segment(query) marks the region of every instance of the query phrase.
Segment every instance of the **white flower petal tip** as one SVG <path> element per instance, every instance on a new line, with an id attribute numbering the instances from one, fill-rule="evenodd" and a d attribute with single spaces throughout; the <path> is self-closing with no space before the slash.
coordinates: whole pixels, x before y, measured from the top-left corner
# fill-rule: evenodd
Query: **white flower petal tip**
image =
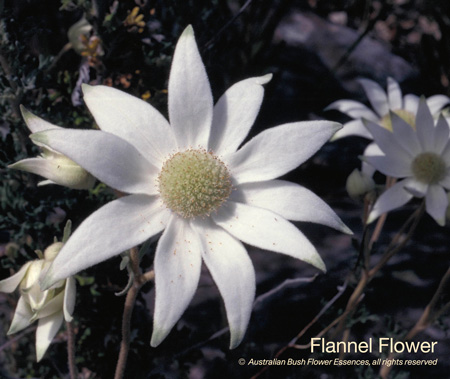
<path id="1" fill-rule="evenodd" d="M 60 127 L 42 119 L 34 114 L 22 105 L 20 105 L 20 109 L 22 116 L 24 119 L 27 126 L 32 133 L 53 129 L 61 129 L 61 127 Z"/>
<path id="2" fill-rule="evenodd" d="M 270 82 L 273 77 L 273 74 L 271 73 L 269 73 L 263 76 L 254 78 L 255 83 L 260 85 L 264 85 Z"/>
<path id="3" fill-rule="evenodd" d="M 351 236 L 354 235 L 354 232 L 343 222 L 342 221 L 340 229 L 337 229 L 342 232 L 343 232 L 343 233 Z"/>
<path id="4" fill-rule="evenodd" d="M 151 339 L 150 344 L 151 347 L 155 347 L 159 346 L 162 342 L 167 336 L 170 333 L 171 329 L 167 330 L 168 329 L 161 329 L 154 325 L 154 328 Z"/>
<path id="5" fill-rule="evenodd" d="M 27 262 L 26 264 L 22 266 L 20 270 L 15 274 L 10 277 L 7 278 L 0 281 L 0 292 L 8 293 L 12 293 L 19 285 L 22 280 L 26 274 L 28 269 L 31 264 L 31 262 Z"/>
<path id="6" fill-rule="evenodd" d="M 372 211 L 369 215 L 366 222 L 368 225 L 374 222 L 380 215 L 379 215 Z"/>
<path id="7" fill-rule="evenodd" d="M 229 349 L 231 350 L 237 348 L 241 343 L 245 336 L 246 332 L 246 330 L 243 331 L 239 330 L 234 330 L 230 335 L 230 342 Z"/>
<path id="8" fill-rule="evenodd" d="M 188 25 L 184 30 L 182 34 L 180 36 L 179 40 L 180 40 L 187 37 L 189 38 L 194 37 L 194 30 L 192 26 L 193 25 Z"/>

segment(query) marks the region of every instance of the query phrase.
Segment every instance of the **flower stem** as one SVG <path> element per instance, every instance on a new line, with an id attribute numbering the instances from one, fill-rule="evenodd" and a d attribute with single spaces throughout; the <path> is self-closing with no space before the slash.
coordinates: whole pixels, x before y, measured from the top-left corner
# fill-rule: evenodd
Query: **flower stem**
<path id="1" fill-rule="evenodd" d="M 69 369 L 70 379 L 76 379 L 78 376 L 75 360 L 75 336 L 73 326 L 71 322 L 66 322 L 67 331 L 68 335 L 67 345 L 68 359 L 68 363 Z"/>
<path id="2" fill-rule="evenodd" d="M 147 282 L 154 279 L 154 270 L 150 271 L 143 274 L 142 273 L 139 267 L 139 254 L 137 248 L 133 248 L 130 252 L 130 264 L 134 277 L 133 284 L 127 293 L 126 299 L 125 301 L 122 322 L 122 339 L 114 379 L 122 379 L 124 376 L 130 345 L 131 335 L 131 320 L 132 314 L 138 293 L 141 287 Z"/>
<path id="3" fill-rule="evenodd" d="M 424 201 L 419 208 L 413 213 L 396 234 L 386 249 L 384 254 L 375 266 L 371 269 L 364 267 L 359 281 L 348 301 L 345 312 L 348 316 L 341 319 L 336 329 L 333 334 L 333 336 L 337 336 L 344 328 L 346 320 L 353 315 L 356 310 L 357 305 L 360 301 L 368 284 L 375 276 L 382 267 L 400 250 L 405 246 L 412 236 L 425 210 Z M 372 243 L 369 244 L 369 250 L 372 246 Z M 406 236 L 403 235 L 408 228 Z M 348 333 L 344 333 L 344 336 L 348 336 Z"/>

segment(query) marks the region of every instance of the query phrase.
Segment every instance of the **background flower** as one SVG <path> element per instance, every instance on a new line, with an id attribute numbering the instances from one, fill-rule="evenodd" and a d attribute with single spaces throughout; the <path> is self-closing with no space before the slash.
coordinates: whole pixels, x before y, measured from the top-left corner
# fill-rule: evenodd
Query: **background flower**
<path id="1" fill-rule="evenodd" d="M 359 82 L 362 86 L 372 108 L 372 109 L 361 103 L 353 100 L 338 100 L 329 105 L 326 109 L 329 110 L 334 109 L 346 114 L 354 120 L 345 123 L 342 129 L 333 136 L 333 140 L 353 135 L 364 137 L 370 139 L 374 139 L 370 132 L 364 125 L 363 120 L 367 120 L 379 124 L 392 131 L 391 113 L 395 114 L 414 127 L 415 116 L 417 112 L 419 101 L 419 97 L 413 94 L 409 94 L 402 96 L 402 91 L 397 81 L 389 77 L 387 80 L 387 91 L 384 91 L 379 84 L 369 79 L 360 79 Z M 430 97 L 426 100 L 428 107 L 433 115 L 437 115 L 445 105 L 450 104 L 450 98 L 444 95 L 435 95 Z"/>
<path id="2" fill-rule="evenodd" d="M 443 116 L 439 118 L 436 125 L 426 101 L 422 97 L 416 116 L 414 129 L 400 117 L 393 113 L 391 115 L 393 128 L 392 132 L 372 122 L 367 122 L 367 126 L 384 155 L 366 156 L 362 158 L 383 174 L 402 180 L 384 192 L 377 200 L 369 217 L 368 223 L 374 220 L 380 215 L 403 205 L 414 197 L 425 198 L 426 210 L 436 221 L 440 225 L 445 225 L 445 215 L 448 203 L 447 192 L 450 188 L 450 152 L 449 125 Z"/>

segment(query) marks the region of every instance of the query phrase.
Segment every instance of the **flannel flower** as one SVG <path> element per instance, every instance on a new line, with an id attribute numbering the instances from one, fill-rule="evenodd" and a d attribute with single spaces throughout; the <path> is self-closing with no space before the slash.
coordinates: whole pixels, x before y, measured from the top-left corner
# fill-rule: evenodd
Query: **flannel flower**
<path id="1" fill-rule="evenodd" d="M 95 178 L 84 169 L 74 162 L 56 150 L 43 146 L 37 142 L 36 143 L 41 149 L 41 156 L 34 158 L 27 158 L 8 166 L 9 168 L 16 169 L 36 174 L 44 177 L 48 179 L 39 183 L 38 185 L 57 184 L 75 189 L 88 189 L 92 188 L 95 182 Z M 28 127 L 32 133 L 53 129 L 68 130 L 52 124 L 34 115 L 25 108 L 21 106 L 22 115 Z"/>
<path id="2" fill-rule="evenodd" d="M 49 346 L 52 340 L 60 328 L 64 319 L 69 322 L 72 320 L 72 314 L 74 309 L 76 292 L 74 279 L 71 277 L 65 280 L 59 281 L 54 288 L 45 291 L 41 291 L 39 280 L 40 275 L 46 271 L 60 250 L 63 244 L 62 242 L 55 242 L 46 249 L 44 253 L 37 251 L 39 259 L 28 262 L 15 274 L 8 278 L 0 281 L 0 292 L 11 293 L 18 287 L 21 295 L 18 302 L 8 334 L 9 335 L 20 331 L 27 327 L 38 319 L 38 326 L 36 330 L 36 351 L 37 361 L 41 360 Z"/>
<path id="3" fill-rule="evenodd" d="M 189 25 L 182 34 L 175 49 L 168 86 L 168 103 L 170 124 L 157 110 L 144 101 L 112 88 L 101 86 L 84 86 L 84 99 L 101 130 L 70 131 L 70 135 L 57 130 L 34 134 L 32 138 L 42 144 L 57 148 L 106 184 L 128 195 L 111 202 L 96 211 L 79 226 L 56 259 L 43 283 L 45 288 L 57 281 L 118 254 L 162 232 L 156 250 L 154 263 L 155 279 L 155 301 L 154 324 L 151 346 L 157 346 L 165 338 L 188 306 L 198 286 L 202 257 L 223 298 L 231 334 L 230 348 L 236 347 L 244 336 L 250 316 L 255 293 L 255 273 L 246 249 L 241 242 L 301 259 L 324 271 L 324 263 L 313 246 L 299 230 L 287 220 L 317 222 L 351 233 L 329 206 L 307 189 L 292 183 L 274 179 L 295 168 L 318 150 L 341 126 L 336 123 L 324 121 L 285 124 L 262 132 L 238 150 L 257 116 L 263 97 L 263 85 L 270 80 L 271 75 L 243 80 L 227 90 L 214 107 L 210 85 L 194 37 L 193 29 Z"/>
<path id="4" fill-rule="evenodd" d="M 449 127 L 446 119 L 441 115 L 436 123 L 424 97 L 419 102 L 414 128 L 400 117 L 392 112 L 392 132 L 374 123 L 367 121 L 366 125 L 383 154 L 364 156 L 363 160 L 374 166 L 377 170 L 384 174 L 401 180 L 383 193 L 377 200 L 369 216 L 368 222 L 372 222 L 382 214 L 401 206 L 414 197 L 425 198 L 426 211 L 440 226 L 444 225 L 448 201 L 447 192 L 450 188 L 450 150 Z"/>
<path id="5" fill-rule="evenodd" d="M 339 100 L 329 105 L 326 109 L 329 110 L 334 109 L 346 114 L 354 120 L 345 123 L 342 129 L 333 136 L 333 140 L 353 135 L 364 137 L 372 141 L 373 137 L 368 129 L 364 125 L 363 120 L 367 120 L 379 124 L 392 131 L 392 127 L 391 112 L 400 117 L 409 124 L 413 125 L 417 111 L 419 102 L 419 97 L 412 94 L 403 95 L 399 84 L 393 79 L 389 77 L 387 80 L 387 91 L 384 91 L 378 83 L 368 79 L 360 79 L 359 81 L 373 109 L 373 110 L 363 104 L 353 100 Z M 433 115 L 437 115 L 444 106 L 450 103 L 450 98 L 444 95 L 435 95 L 428 98 L 426 101 L 430 110 Z"/>

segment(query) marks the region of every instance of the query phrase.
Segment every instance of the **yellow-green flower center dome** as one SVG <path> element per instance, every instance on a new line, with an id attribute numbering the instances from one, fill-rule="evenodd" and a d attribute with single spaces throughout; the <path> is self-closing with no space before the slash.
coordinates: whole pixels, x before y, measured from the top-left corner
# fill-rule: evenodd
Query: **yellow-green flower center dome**
<path id="1" fill-rule="evenodd" d="M 229 171 L 223 162 L 216 156 L 210 152 L 200 149 L 198 150 L 190 149 L 183 152 L 178 152 L 166 160 L 158 177 L 160 194 L 165 205 L 183 218 L 194 218 L 200 216 L 208 216 L 222 205 L 230 195 L 232 189 L 232 185 Z"/>
<path id="2" fill-rule="evenodd" d="M 410 125 L 415 129 L 415 115 L 412 113 L 406 110 L 402 109 L 397 109 L 399 110 L 391 111 L 394 113 Z M 390 112 L 381 119 L 380 124 L 385 128 L 391 131 L 393 130 L 392 125 L 392 121 Z"/>
<path id="3" fill-rule="evenodd" d="M 425 152 L 420 154 L 413 160 L 412 165 L 412 171 L 416 179 L 424 183 L 431 184 L 436 184 L 444 178 L 446 174 L 446 165 L 443 159 L 438 154 L 431 152 Z"/>

